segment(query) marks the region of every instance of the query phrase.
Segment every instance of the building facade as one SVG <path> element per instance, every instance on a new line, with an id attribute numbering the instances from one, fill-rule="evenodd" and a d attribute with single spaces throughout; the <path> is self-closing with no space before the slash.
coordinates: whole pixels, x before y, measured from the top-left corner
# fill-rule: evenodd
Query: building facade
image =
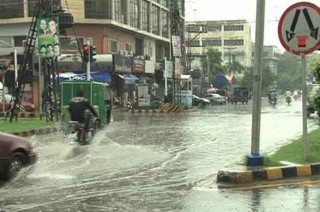
<path id="1" fill-rule="evenodd" d="M 59 4 L 66 10 L 72 14 L 74 18 L 74 26 L 68 29 L 60 36 L 61 46 L 61 52 L 64 54 L 74 54 L 79 52 L 79 45 L 81 46 L 88 43 L 96 46 L 97 54 L 125 55 L 126 58 L 136 56 L 140 56 L 152 63 L 158 62 L 165 57 L 170 58 L 170 10 L 171 0 L 73 0 L 68 1 L 54 0 L 55 4 Z M 17 48 L 19 53 L 23 53 L 23 44 L 28 32 L 33 11 L 38 0 L 3 0 L 0 4 L 0 48 L 0 54 L 6 54 L 12 52 L 12 48 Z M 178 0 L 179 7 L 181 16 L 184 17 L 184 0 Z M 155 72 L 154 65 L 147 64 L 148 69 L 154 69 L 145 71 L 151 76 Z M 133 71 L 132 68 L 128 73 Z"/>
<path id="2" fill-rule="evenodd" d="M 251 50 L 252 52 L 251 43 L 251 29 L 250 25 L 247 21 L 243 20 L 223 20 L 219 21 L 207 21 L 187 22 L 186 25 L 187 36 L 186 34 L 188 57 L 189 55 L 189 61 L 191 61 L 191 69 L 201 69 L 200 59 L 206 52 L 208 48 L 214 48 L 222 53 L 222 58 L 225 63 L 230 62 L 236 61 L 245 67 L 251 66 Z"/>
<path id="3" fill-rule="evenodd" d="M 263 62 L 264 66 L 269 68 L 272 73 L 276 76 L 277 76 L 278 72 L 278 66 L 280 58 L 282 54 L 281 50 L 276 46 L 272 45 L 265 45 L 263 48 Z M 255 47 L 254 49 L 255 44 L 253 42 L 252 44 L 252 65 L 254 62 Z"/>

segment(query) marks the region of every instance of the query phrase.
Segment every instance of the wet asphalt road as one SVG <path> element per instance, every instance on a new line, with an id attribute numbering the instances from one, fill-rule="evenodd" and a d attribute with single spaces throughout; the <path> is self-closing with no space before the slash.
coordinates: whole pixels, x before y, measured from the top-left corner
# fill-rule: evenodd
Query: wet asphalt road
<path id="1" fill-rule="evenodd" d="M 242 105 L 212 106 L 186 114 L 180 114 L 138 115 L 115 112 L 112 124 L 98 134 L 90 146 L 75 148 L 67 143 L 65 136 L 61 134 L 41 136 L 35 138 L 38 142 L 39 160 L 28 175 L 22 174 L 14 181 L 0 188 L 0 211 L 153 211 L 292 211 L 320 211 L 320 205 L 318 200 L 320 196 L 320 189 L 316 186 L 301 188 L 278 188 L 263 190 L 233 191 L 221 191 L 216 189 L 214 185 L 215 175 L 219 169 L 238 163 L 250 150 L 251 142 L 251 115 L 252 105 Z M 261 136 L 261 153 L 271 152 L 291 139 L 301 134 L 302 130 L 301 109 L 301 102 L 297 101 L 288 106 L 280 100 L 278 106 L 274 108 L 264 104 L 262 109 Z M 206 183 L 198 187 L 193 187 L 193 182 L 208 177 Z M 312 119 L 308 121 L 309 128 L 314 128 L 316 124 L 316 119 Z"/>

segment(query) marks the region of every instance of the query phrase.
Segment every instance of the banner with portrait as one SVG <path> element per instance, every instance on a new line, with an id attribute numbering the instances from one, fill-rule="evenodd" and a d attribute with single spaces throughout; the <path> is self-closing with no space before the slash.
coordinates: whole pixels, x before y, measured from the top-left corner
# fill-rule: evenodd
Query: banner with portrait
<path id="1" fill-rule="evenodd" d="M 43 58 L 51 58 L 56 57 L 61 55 L 60 45 L 59 30 L 59 18 L 57 17 L 53 17 L 49 18 L 38 18 L 37 20 L 38 40 L 38 51 L 39 55 Z"/>

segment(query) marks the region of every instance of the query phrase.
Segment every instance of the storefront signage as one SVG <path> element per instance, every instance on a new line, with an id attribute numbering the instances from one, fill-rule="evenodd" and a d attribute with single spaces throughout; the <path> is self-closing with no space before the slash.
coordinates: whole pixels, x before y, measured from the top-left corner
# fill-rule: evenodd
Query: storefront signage
<path id="1" fill-rule="evenodd" d="M 143 59 L 138 58 L 134 58 L 133 61 L 133 73 L 144 73 L 145 71 L 145 60 Z"/>
<path id="2" fill-rule="evenodd" d="M 120 73 L 131 73 L 132 71 L 133 62 L 133 58 L 132 57 L 128 57 L 123 55 L 113 55 L 114 71 Z"/>

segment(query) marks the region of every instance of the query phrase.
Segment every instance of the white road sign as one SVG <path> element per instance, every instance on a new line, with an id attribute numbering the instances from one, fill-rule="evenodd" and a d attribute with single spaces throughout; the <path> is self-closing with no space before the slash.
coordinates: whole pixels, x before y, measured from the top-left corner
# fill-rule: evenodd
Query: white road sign
<path id="1" fill-rule="evenodd" d="M 278 35 L 281 43 L 286 50 L 296 55 L 307 54 L 312 52 L 320 47 L 320 8 L 312 3 L 305 2 L 301 2 L 293 5 L 286 9 L 281 18 L 279 22 L 278 29 Z"/>

